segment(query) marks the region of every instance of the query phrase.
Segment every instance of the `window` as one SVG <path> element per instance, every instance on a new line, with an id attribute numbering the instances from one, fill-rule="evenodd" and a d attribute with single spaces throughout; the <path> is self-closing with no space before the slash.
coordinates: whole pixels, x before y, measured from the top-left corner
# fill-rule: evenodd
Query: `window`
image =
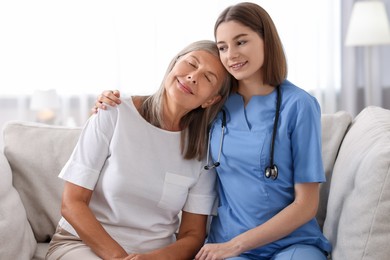
<path id="1" fill-rule="evenodd" d="M 189 1 L 172 0 L 160 1 L 95 0 L 0 0 L 0 73 L 0 83 L 3 95 L 31 94 L 34 90 L 54 88 L 61 94 L 92 94 L 96 95 L 105 89 L 119 89 L 127 93 L 142 94 L 150 94 L 158 88 L 168 63 L 176 52 L 190 42 L 201 39 L 213 39 L 213 25 L 219 13 L 226 7 L 240 1 L 211 1 L 207 0 Z M 277 0 L 256 1 L 268 11 L 276 24 L 287 54 L 289 69 L 289 79 L 298 85 L 314 93 L 318 92 L 318 88 L 326 89 L 328 84 L 337 85 L 339 67 L 338 40 L 339 31 L 338 18 L 339 1 L 333 0 L 312 1 L 308 0 L 289 1 Z"/>

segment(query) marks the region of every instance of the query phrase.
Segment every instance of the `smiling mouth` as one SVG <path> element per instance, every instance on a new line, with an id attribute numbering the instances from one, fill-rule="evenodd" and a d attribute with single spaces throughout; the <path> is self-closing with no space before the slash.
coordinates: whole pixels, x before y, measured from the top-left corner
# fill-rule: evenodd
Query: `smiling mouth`
<path id="1" fill-rule="evenodd" d="M 194 94 L 191 89 L 192 88 L 190 88 L 184 84 L 183 84 L 178 80 L 177 79 L 179 86 L 179 88 L 183 90 L 184 92 L 192 95 Z"/>
<path id="2" fill-rule="evenodd" d="M 236 63 L 230 66 L 231 69 L 236 70 L 240 69 L 241 68 L 248 63 L 246 62 L 242 62 L 240 63 Z"/>

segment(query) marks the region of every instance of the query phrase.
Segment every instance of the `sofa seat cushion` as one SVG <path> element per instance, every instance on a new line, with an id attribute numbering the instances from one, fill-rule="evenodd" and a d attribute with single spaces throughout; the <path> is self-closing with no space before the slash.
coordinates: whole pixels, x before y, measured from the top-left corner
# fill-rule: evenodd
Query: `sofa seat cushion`
<path id="1" fill-rule="evenodd" d="M 70 156 L 78 139 L 81 129 L 47 125 L 35 123 L 12 121 L 6 124 L 3 130 L 4 140 L 4 153 L 7 158 L 12 170 L 13 176 L 13 185 L 19 193 L 27 213 L 27 217 L 32 228 L 37 242 L 49 242 L 54 232 L 61 215 L 60 213 L 61 199 L 63 188 L 63 182 L 58 176 L 60 171 Z"/>
<path id="2" fill-rule="evenodd" d="M 324 234 L 331 242 L 333 246 L 332 259 L 336 260 L 353 259 L 367 260 L 372 259 L 389 259 L 390 253 L 390 216 L 390 110 L 377 107 L 366 107 L 353 121 L 341 145 L 334 167 L 328 201 L 327 213 L 324 225 Z"/>
<path id="3" fill-rule="evenodd" d="M 49 243 L 38 243 L 37 246 L 35 253 L 32 259 L 33 260 L 45 260 L 45 257 L 49 247 Z"/>

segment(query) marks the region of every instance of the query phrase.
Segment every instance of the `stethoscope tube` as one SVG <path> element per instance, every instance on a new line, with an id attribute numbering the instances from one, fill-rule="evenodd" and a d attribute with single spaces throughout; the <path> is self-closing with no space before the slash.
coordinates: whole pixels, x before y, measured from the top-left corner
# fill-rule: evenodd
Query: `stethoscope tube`
<path id="1" fill-rule="evenodd" d="M 207 158 L 207 162 L 205 167 L 204 165 L 204 169 L 207 170 L 218 167 L 220 164 L 220 158 L 222 150 L 222 146 L 224 137 L 224 133 L 226 125 L 226 114 L 225 110 L 222 109 L 222 116 L 221 133 L 220 144 L 217 161 L 214 163 L 210 165 L 209 162 L 210 145 L 211 137 L 211 133 L 212 129 L 210 129 L 208 139 Z"/>
<path id="2" fill-rule="evenodd" d="M 274 180 L 276 180 L 278 176 L 278 169 L 276 165 L 274 163 L 274 153 L 275 141 L 277 132 L 279 117 L 280 112 L 281 102 L 280 85 L 276 87 L 277 91 L 277 99 L 275 115 L 274 124 L 273 129 L 271 142 L 270 159 L 270 163 L 268 167 L 266 167 L 265 172 L 265 176 L 266 178 L 270 178 Z"/>

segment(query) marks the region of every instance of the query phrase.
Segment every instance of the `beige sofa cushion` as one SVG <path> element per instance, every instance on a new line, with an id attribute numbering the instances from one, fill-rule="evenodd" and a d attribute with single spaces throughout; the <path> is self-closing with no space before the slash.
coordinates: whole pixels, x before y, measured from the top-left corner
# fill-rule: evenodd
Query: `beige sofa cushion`
<path id="1" fill-rule="evenodd" d="M 367 107 L 354 120 L 341 146 L 334 168 L 331 184 L 326 219 L 324 225 L 324 233 L 334 246 L 332 256 L 334 260 L 357 259 L 364 260 L 373 259 L 389 259 L 390 253 L 390 111 L 377 107 Z"/>
<path id="2" fill-rule="evenodd" d="M 4 128 L 4 153 L 8 160 L 13 172 L 13 185 L 19 193 L 25 207 L 28 219 L 35 235 L 37 242 L 46 242 L 50 241 L 51 237 L 60 218 L 60 208 L 63 185 L 62 180 L 58 178 L 58 174 L 68 159 L 77 141 L 81 130 L 78 127 L 73 129 L 62 127 L 15 121 L 16 122 L 9 122 Z"/>
<path id="3" fill-rule="evenodd" d="M 27 219 L 26 212 L 19 195 L 12 185 L 12 174 L 11 169 L 3 153 L 0 153 L 0 246 L 0 259 L 31 259 L 34 253 L 36 246 L 36 242 L 29 223 Z"/>
<path id="4" fill-rule="evenodd" d="M 330 184 L 334 165 L 339 148 L 342 141 L 348 128 L 352 121 L 352 116 L 348 113 L 344 111 L 340 111 L 335 113 L 329 114 L 322 114 L 321 118 L 322 130 L 322 156 L 326 178 L 326 182 L 320 185 L 320 199 L 319 206 L 317 214 L 317 221 L 322 229 L 326 215 L 326 211 Z"/>

